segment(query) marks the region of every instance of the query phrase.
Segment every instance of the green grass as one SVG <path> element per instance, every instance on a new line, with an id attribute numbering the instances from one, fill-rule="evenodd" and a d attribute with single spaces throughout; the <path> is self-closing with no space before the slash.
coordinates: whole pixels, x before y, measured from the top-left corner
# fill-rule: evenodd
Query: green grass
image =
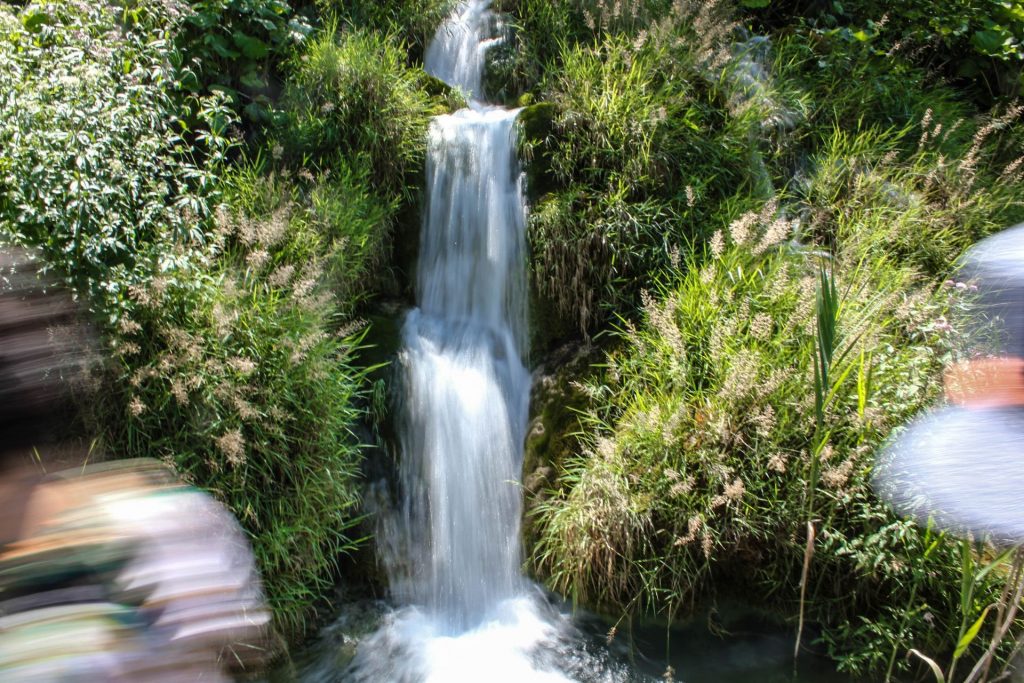
<path id="1" fill-rule="evenodd" d="M 960 543 L 897 517 L 869 487 L 874 453 L 893 430 L 940 397 L 942 368 L 964 351 L 967 341 L 955 324 L 967 304 L 940 283 L 955 275 L 956 258 L 975 240 L 1024 219 L 1020 194 L 1021 112 L 1008 104 L 984 113 L 883 44 L 798 25 L 738 49 L 731 14 L 679 3 L 672 10 L 650 2 L 601 21 L 597 1 L 541 8 L 524 1 L 514 7 L 527 64 L 514 73 L 542 104 L 526 110 L 524 147 L 535 203 L 529 222 L 538 308 L 603 338 L 604 362 L 576 380 L 588 406 L 556 436 L 561 445 L 577 431 L 575 453 L 551 463 L 531 451 L 531 462 L 557 467 L 550 490 L 530 495 L 529 552 L 533 569 L 554 588 L 606 612 L 680 618 L 721 597 L 739 597 L 771 609 L 795 625 L 801 610 L 822 628 L 822 643 L 843 669 L 871 676 L 913 666 L 902 658 L 910 647 L 948 663 L 965 622 L 972 624 L 1003 587 L 999 571 L 978 580 L 970 601 L 960 599 L 964 570 Z M 835 339 L 827 373 L 815 368 L 820 333 L 816 313 L 822 268 L 837 290 Z M 817 529 L 804 598 L 800 590 L 809 518 Z M 748 57 L 766 70 L 767 79 L 750 82 Z M 530 12 L 561 27 L 551 35 L 540 31 Z M 977 657 L 985 635 L 962 656 Z M 826 382 L 816 403 L 816 375 Z M 981 545 L 970 552 L 980 558 L 991 552 Z"/>
<path id="2" fill-rule="evenodd" d="M 410 200 L 415 197 L 416 174 L 422 167 L 426 151 L 426 132 L 431 117 L 448 107 L 443 99 L 428 92 L 432 82 L 422 69 L 407 66 L 405 47 L 390 35 L 358 28 L 342 30 L 337 23 L 330 23 L 306 42 L 302 51 L 295 56 L 284 98 L 286 124 L 280 134 L 281 153 L 292 166 L 313 165 L 321 169 L 328 168 L 339 158 L 368 169 L 373 186 L 384 196 L 396 195 Z"/>

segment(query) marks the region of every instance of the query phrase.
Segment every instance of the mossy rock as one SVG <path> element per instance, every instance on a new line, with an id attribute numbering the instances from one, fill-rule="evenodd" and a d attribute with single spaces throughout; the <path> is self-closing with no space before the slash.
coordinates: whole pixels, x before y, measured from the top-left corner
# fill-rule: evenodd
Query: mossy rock
<path id="1" fill-rule="evenodd" d="M 559 313 L 554 301 L 540 294 L 535 285 L 531 282 L 531 296 L 529 312 L 530 321 L 530 358 L 543 358 L 547 356 L 560 346 L 571 342 L 578 341 L 580 334 L 578 327 L 574 321 Z"/>
<path id="2" fill-rule="evenodd" d="M 524 495 L 522 534 L 526 558 L 531 556 L 531 549 L 536 541 L 533 510 L 548 497 L 555 488 L 566 459 L 577 452 L 578 444 L 575 434 L 580 431 L 579 414 L 587 405 L 587 398 L 575 384 L 593 371 L 591 367 L 603 357 L 602 351 L 592 345 L 566 344 L 550 354 L 534 372 L 531 391 L 530 416 L 525 442 L 522 478 Z"/>
<path id="3" fill-rule="evenodd" d="M 553 143 L 554 122 L 559 113 L 558 106 L 549 102 L 540 102 L 523 107 L 517 116 L 519 155 L 527 175 L 527 190 L 528 200 L 532 203 L 558 187 L 551 172 L 550 159 L 550 148 Z"/>
<path id="4" fill-rule="evenodd" d="M 423 90 L 433 98 L 437 98 L 444 101 L 444 106 L 437 114 L 451 113 L 467 106 L 467 101 L 460 91 L 438 78 L 424 71 L 422 75 Z"/>

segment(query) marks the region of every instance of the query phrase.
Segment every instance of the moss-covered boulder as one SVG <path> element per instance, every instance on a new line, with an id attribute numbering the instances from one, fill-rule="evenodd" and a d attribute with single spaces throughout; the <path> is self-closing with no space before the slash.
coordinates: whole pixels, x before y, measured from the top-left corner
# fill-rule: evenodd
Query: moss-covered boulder
<path id="1" fill-rule="evenodd" d="M 530 418 L 525 442 L 522 478 L 524 495 L 524 517 L 522 531 L 525 555 L 530 558 L 536 537 L 533 521 L 535 508 L 545 501 L 556 486 L 558 473 L 562 472 L 564 461 L 577 450 L 578 445 L 575 435 L 581 428 L 579 420 L 580 412 L 586 405 L 586 398 L 577 380 L 591 372 L 591 367 L 602 355 L 593 345 L 565 344 L 550 354 L 534 371 L 530 405 Z"/>
<path id="2" fill-rule="evenodd" d="M 555 181 L 552 175 L 548 149 L 552 142 L 551 136 L 559 108 L 551 102 L 540 102 L 523 107 L 517 118 L 519 155 L 527 175 L 527 193 L 528 199 L 532 205 L 541 197 L 556 188 Z"/>

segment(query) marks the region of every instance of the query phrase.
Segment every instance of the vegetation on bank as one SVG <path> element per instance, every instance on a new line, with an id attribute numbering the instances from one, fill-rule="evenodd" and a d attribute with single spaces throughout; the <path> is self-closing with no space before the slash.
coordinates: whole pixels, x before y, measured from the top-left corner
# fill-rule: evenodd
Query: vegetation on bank
<path id="1" fill-rule="evenodd" d="M 528 476 L 530 565 L 549 585 L 608 613 L 682 618 L 712 600 L 740 595 L 795 622 L 801 614 L 823 626 L 823 644 L 844 668 L 874 676 L 918 665 L 904 658 L 911 647 L 940 662 L 976 658 L 988 640 L 1007 567 L 985 570 L 996 554 L 897 518 L 869 488 L 873 453 L 895 428 L 939 397 L 942 367 L 965 351 L 955 314 L 969 304 L 949 281 L 962 249 L 986 234 L 1024 219 L 1019 34 L 1019 2 L 902 3 L 894 9 L 869 0 L 841 3 L 499 0 L 509 39 L 493 51 L 486 81 L 494 97 L 522 104 L 520 147 L 529 172 L 531 261 L 540 358 L 562 341 L 598 343 L 602 362 L 554 389 L 578 403 L 579 415 L 560 414 L 529 459 L 543 476 Z M 88 431 L 110 457 L 159 456 L 230 506 L 252 537 L 280 626 L 296 634 L 333 581 L 338 554 L 356 543 L 362 440 L 369 438 L 362 317 L 380 297 L 407 298 L 429 118 L 461 101 L 419 67 L 428 40 L 453 3 L 439 0 L 290 3 L 275 0 L 92 4 L 64 0 L 0 6 L 0 235 L 39 249 L 91 310 L 111 352 L 86 397 Z M 818 298 L 832 282 L 839 298 L 831 308 Z M 999 652 L 1005 658 L 1021 630 L 1015 624 Z M 817 533 L 807 562 L 807 521 Z M 830 349 L 827 373 L 820 366 L 823 343 Z"/>
<path id="2" fill-rule="evenodd" d="M 980 237 L 1023 220 L 1020 106 L 983 89 L 945 86 L 925 51 L 902 52 L 914 15 L 897 12 L 887 32 L 880 15 L 859 29 L 826 12 L 781 8 L 745 16 L 724 3 L 542 3 L 522 0 L 504 5 L 515 17 L 518 60 L 502 56 L 505 73 L 530 93 L 522 127 L 534 202 L 530 225 L 534 282 L 541 302 L 601 345 L 603 360 L 575 382 L 576 419 L 542 415 L 541 424 L 562 424 L 538 442 L 564 451 L 527 453 L 531 566 L 556 589 L 609 614 L 682 618 L 721 599 L 741 598 L 795 623 L 802 618 L 822 626 L 821 644 L 843 669 L 877 678 L 926 664 L 904 658 L 911 647 L 942 664 L 979 658 L 996 628 L 985 607 L 998 601 L 1011 566 L 1004 556 L 996 572 L 981 569 L 998 553 L 902 520 L 875 496 L 870 485 L 874 454 L 893 430 L 941 398 L 941 369 L 968 350 L 956 320 L 967 303 L 953 284 L 956 256 Z M 821 293 L 832 282 L 838 295 L 825 339 Z M 1021 630 L 1018 623 L 1001 642 L 1000 657 L 1008 657 Z M 549 345 L 574 335 L 553 325 Z M 821 369 L 822 344 L 828 343 L 831 368 Z M 751 23 L 772 32 L 752 36 Z M 864 17 L 862 7 L 841 18 Z"/>
<path id="3" fill-rule="evenodd" d="M 255 0 L 245 3 L 145 3 L 129 7 L 70 2 L 39 2 L 0 8 L 0 227 L 5 238 L 40 248 L 46 261 L 81 296 L 110 348 L 109 360 L 96 370 L 95 386 L 83 390 L 87 434 L 106 457 L 158 456 L 230 506 L 250 534 L 280 628 L 295 635 L 334 582 L 339 555 L 357 542 L 350 529 L 360 513 L 358 476 L 366 434 L 366 366 L 357 357 L 364 326 L 357 316 L 379 291 L 400 295 L 392 267 L 392 234 L 414 203 L 429 117 L 449 105 L 423 70 L 408 66 L 396 26 L 354 28 L 319 19 L 318 9 Z"/>

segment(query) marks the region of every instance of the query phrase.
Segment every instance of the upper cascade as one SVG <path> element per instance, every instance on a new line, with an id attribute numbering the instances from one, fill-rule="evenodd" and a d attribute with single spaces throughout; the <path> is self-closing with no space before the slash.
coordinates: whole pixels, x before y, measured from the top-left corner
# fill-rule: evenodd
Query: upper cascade
<path id="1" fill-rule="evenodd" d="M 430 74 L 452 86 L 462 89 L 471 100 L 483 101 L 482 82 L 487 51 L 503 39 L 494 36 L 497 21 L 495 16 L 490 10 L 491 0 L 475 0 L 459 4 L 452 15 L 437 31 L 426 52 L 424 69 Z"/>

